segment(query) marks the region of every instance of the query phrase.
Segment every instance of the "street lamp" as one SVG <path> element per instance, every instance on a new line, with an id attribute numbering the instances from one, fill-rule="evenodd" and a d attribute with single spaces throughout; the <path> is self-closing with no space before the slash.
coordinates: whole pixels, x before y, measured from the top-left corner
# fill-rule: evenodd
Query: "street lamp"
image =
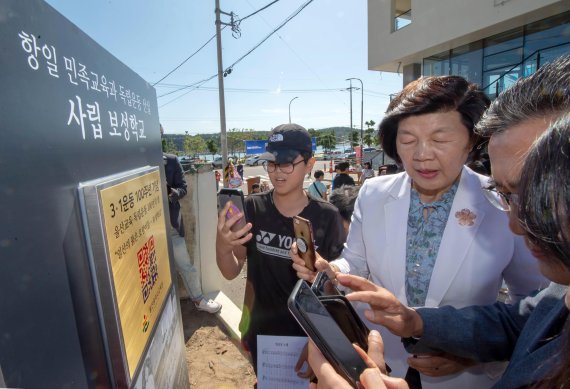
<path id="1" fill-rule="evenodd" d="M 347 81 L 356 80 L 360 81 L 361 85 L 361 134 L 360 138 L 361 142 L 361 163 L 362 165 L 363 153 L 363 83 L 361 79 L 357 78 L 348 78 Z M 351 91 L 352 93 L 352 88 Z"/>
<path id="2" fill-rule="evenodd" d="M 291 123 L 291 105 L 292 101 L 298 98 L 299 97 L 295 97 L 291 99 L 289 103 L 289 123 Z"/>

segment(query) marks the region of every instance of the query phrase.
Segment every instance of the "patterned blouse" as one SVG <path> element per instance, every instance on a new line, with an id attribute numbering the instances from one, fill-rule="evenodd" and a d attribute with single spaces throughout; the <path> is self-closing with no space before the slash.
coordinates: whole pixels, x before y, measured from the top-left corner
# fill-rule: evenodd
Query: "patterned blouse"
<path id="1" fill-rule="evenodd" d="M 408 307 L 424 306 L 433 270 L 444 230 L 446 226 L 453 201 L 458 185 L 457 180 L 439 200 L 432 203 L 422 204 L 419 194 L 412 186 L 411 193 L 411 198 L 407 224 L 406 257 L 406 292 Z"/>

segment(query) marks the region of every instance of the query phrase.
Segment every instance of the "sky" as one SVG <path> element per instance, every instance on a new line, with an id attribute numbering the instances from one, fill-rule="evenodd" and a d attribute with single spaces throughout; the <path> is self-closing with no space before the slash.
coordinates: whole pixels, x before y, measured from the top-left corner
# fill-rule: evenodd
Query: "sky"
<path id="1" fill-rule="evenodd" d="M 380 121 L 389 102 L 389 96 L 402 88 L 402 75 L 368 70 L 367 39 L 367 2 L 363 0 L 281 0 L 243 21 L 239 25 L 241 36 L 237 40 L 229 27 L 222 30 L 222 54 L 224 70 L 257 45 L 305 4 L 309 3 L 300 13 L 232 68 L 232 72 L 224 80 L 226 117 L 226 129 L 249 129 L 264 131 L 289 121 L 289 105 L 291 109 L 291 121 L 315 129 L 339 126 L 350 126 L 350 98 L 348 77 L 360 78 L 364 84 L 363 121 Z M 154 84 L 179 65 L 215 35 L 215 0 L 164 0 L 160 1 L 118 0 L 47 0 L 47 2 L 113 55 L 150 83 Z M 191 88 L 169 93 L 217 74 L 217 52 L 215 38 L 173 73 L 155 86 L 160 119 L 166 133 L 179 134 L 215 133 L 220 131 L 220 114 L 217 76 L 196 89 Z M 243 18 L 270 4 L 274 0 L 220 0 L 221 11 L 237 14 L 236 19 Z M 352 125 L 360 130 L 362 91 L 352 89 Z M 351 86 L 360 88 L 360 81 L 354 80 Z M 229 22 L 231 17 L 222 15 L 222 22 Z"/>

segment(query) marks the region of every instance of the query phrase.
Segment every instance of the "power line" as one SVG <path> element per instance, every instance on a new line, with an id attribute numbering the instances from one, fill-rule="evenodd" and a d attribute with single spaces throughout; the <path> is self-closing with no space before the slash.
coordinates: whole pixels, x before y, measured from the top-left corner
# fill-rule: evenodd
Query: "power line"
<path id="1" fill-rule="evenodd" d="M 346 88 L 313 88 L 311 89 L 281 89 L 279 93 L 319 93 L 342 92 L 346 92 Z M 170 84 L 163 83 L 163 84 L 158 85 L 159 87 L 170 88 L 193 87 L 192 90 L 207 91 L 218 92 L 218 87 L 210 87 L 193 84 L 192 85 Z M 266 93 L 275 93 L 275 89 L 244 88 L 225 88 L 225 92 L 253 93 L 257 93 L 261 94 Z M 387 96 L 390 94 L 368 90 L 364 94 L 368 96 L 376 97 Z M 204 80 L 200 81 L 203 83 Z"/>
<path id="2" fill-rule="evenodd" d="M 275 29 L 245 54 L 228 67 L 226 71 L 231 69 L 245 58 L 261 45 L 274 34 L 287 24 L 291 20 L 301 12 L 305 8 L 315 0 L 309 0 L 302 5 L 286 19 Z"/>
<path id="3" fill-rule="evenodd" d="M 154 86 L 165 79 L 171 74 L 178 69 L 190 59 L 200 51 L 210 42 L 217 36 L 215 34 L 198 49 L 188 57 L 172 70 L 159 80 L 155 82 L 152 86 Z M 221 30 L 225 29 L 225 25 Z"/>
<path id="4" fill-rule="evenodd" d="M 224 72 L 224 75 L 227 75 L 231 73 L 233 67 L 239 63 L 256 49 L 261 46 L 264 42 L 283 27 L 291 20 L 296 16 L 314 0 L 309 0 L 302 5 L 294 12 L 287 18 L 275 29 L 245 54 L 236 60 L 232 65 L 228 66 Z M 191 88 L 195 85 L 204 83 L 218 76 L 215 74 L 208 78 L 170 92 L 166 93 L 162 95 L 158 96 L 159 98 L 186 89 Z M 162 107 L 182 97 L 188 93 L 197 88 L 194 88 L 186 93 L 181 95 L 160 106 Z"/>
<path id="5" fill-rule="evenodd" d="M 199 48 L 193 53 L 184 60 L 177 66 L 169 72 L 163 77 L 159 80 L 154 83 L 153 86 L 157 85 L 159 83 L 165 79 L 170 75 L 177 70 L 189 60 L 199 52 L 209 43 L 217 36 L 215 34 Z M 252 16 L 266 9 L 280 0 L 274 0 L 274 1 L 261 8 L 247 16 L 243 18 L 236 20 L 232 25 L 232 31 L 237 32 L 233 29 L 236 29 L 239 33 L 239 24 L 243 21 Z M 226 24 L 222 29 L 222 30 L 226 28 Z"/>
<path id="6" fill-rule="evenodd" d="M 238 24 L 250 17 L 266 9 L 279 1 L 280 0 L 274 0 L 274 1 L 270 3 L 256 11 L 236 21 Z"/>

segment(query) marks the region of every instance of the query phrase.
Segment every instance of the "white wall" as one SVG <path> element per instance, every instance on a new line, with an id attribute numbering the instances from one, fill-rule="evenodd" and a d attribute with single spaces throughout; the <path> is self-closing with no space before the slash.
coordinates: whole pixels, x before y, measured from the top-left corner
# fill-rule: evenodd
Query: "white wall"
<path id="1" fill-rule="evenodd" d="M 392 0 L 368 0 L 368 21 L 369 69 L 396 72 L 402 72 L 403 66 L 410 63 L 421 63 L 422 58 L 484 38 L 495 34 L 563 12 L 570 9 L 570 2 L 566 0 L 412 0 L 412 24 L 392 33 Z"/>
<path id="2" fill-rule="evenodd" d="M 207 171 L 185 176 L 188 178 L 192 176 L 193 184 L 193 209 L 195 217 L 196 229 L 195 227 L 194 265 L 201 274 L 202 286 L 203 293 L 207 295 L 222 289 L 223 278 L 216 264 L 215 247 L 215 242 L 217 222 L 217 199 L 214 175 L 213 171 Z"/>

